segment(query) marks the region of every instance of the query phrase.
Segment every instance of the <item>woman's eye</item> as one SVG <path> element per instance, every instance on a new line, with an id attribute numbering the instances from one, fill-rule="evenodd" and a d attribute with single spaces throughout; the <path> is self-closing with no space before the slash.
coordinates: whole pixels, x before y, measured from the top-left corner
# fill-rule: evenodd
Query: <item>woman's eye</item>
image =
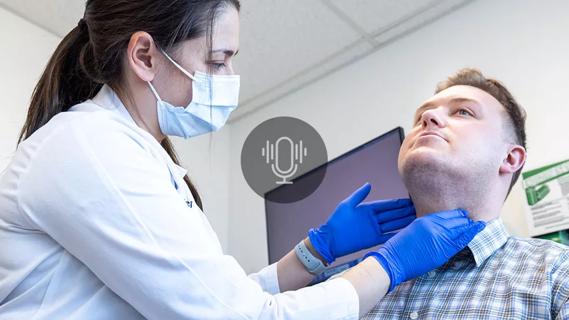
<path id="1" fill-rule="evenodd" d="M 217 63 L 213 62 L 209 64 L 215 69 L 213 70 L 217 70 L 216 71 L 223 69 L 226 66 L 225 63 Z"/>

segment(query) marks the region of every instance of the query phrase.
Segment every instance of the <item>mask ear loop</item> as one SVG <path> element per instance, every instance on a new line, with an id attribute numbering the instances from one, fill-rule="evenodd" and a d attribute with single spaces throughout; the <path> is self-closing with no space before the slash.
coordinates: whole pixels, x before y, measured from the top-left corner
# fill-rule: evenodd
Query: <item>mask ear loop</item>
<path id="1" fill-rule="evenodd" d="M 162 101 L 162 100 L 158 94 L 154 87 L 149 80 L 148 82 L 147 80 L 147 84 L 148 83 L 151 90 L 155 96 L 158 101 Z"/>
<path id="2" fill-rule="evenodd" d="M 169 56 L 164 50 L 160 49 L 160 50 L 168 60 L 174 64 L 177 68 L 187 76 L 194 81 L 195 81 L 195 77 L 181 66 Z"/>
<path id="3" fill-rule="evenodd" d="M 167 54 L 164 50 L 160 48 L 159 50 L 163 53 L 166 58 L 175 65 L 178 69 L 192 80 L 195 81 L 195 77 L 190 73 L 187 71 L 182 67 Z M 159 95 L 150 81 L 147 81 L 151 90 L 157 99 L 157 100 L 162 101 L 162 100 Z"/>

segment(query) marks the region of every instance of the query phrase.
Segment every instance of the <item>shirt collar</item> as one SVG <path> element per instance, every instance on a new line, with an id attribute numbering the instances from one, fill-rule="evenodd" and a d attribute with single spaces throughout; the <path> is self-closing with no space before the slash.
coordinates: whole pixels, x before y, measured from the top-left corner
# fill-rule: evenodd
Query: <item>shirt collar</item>
<path id="1" fill-rule="evenodd" d="M 487 223 L 485 228 L 477 234 L 467 246 L 470 250 L 471 254 L 475 261 L 477 268 L 481 265 L 500 248 L 505 244 L 510 236 L 500 218 L 498 218 Z"/>

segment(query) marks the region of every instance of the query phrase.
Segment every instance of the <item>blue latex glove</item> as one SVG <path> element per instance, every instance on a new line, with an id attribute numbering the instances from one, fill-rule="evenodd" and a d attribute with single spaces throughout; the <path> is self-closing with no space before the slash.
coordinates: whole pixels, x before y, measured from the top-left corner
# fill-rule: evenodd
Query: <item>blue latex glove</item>
<path id="1" fill-rule="evenodd" d="M 339 257 L 384 243 L 395 234 L 389 232 L 403 228 L 415 219 L 415 210 L 410 199 L 386 200 L 361 203 L 367 196 L 371 189 L 371 185 L 366 183 L 338 205 L 326 223 L 317 228 L 309 229 L 308 236 L 313 247 L 329 264 Z"/>
<path id="2" fill-rule="evenodd" d="M 483 221 L 475 222 L 467 217 L 468 212 L 459 209 L 431 214 L 417 219 L 407 227 L 399 232 L 375 252 L 369 252 L 366 256 L 374 256 L 389 275 L 391 282 L 389 291 L 402 282 L 412 279 L 440 266 L 461 250 L 487 225 Z"/>

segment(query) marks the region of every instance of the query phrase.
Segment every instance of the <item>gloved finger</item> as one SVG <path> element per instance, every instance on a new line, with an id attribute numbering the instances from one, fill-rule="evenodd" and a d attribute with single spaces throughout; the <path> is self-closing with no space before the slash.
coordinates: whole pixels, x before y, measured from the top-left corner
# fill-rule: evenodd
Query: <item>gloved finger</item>
<path id="1" fill-rule="evenodd" d="M 374 216 L 377 222 L 379 223 L 383 223 L 399 219 L 410 215 L 415 216 L 416 214 L 415 208 L 412 205 L 411 207 L 407 207 L 396 209 L 385 211 L 374 211 Z"/>
<path id="2" fill-rule="evenodd" d="M 366 183 L 356 190 L 353 194 L 349 196 L 347 200 L 348 200 L 349 204 L 355 207 L 356 206 L 366 198 L 371 190 L 371 184 L 367 182 Z"/>
<path id="3" fill-rule="evenodd" d="M 481 231 L 486 227 L 486 223 L 481 221 L 476 221 L 478 222 L 474 222 L 467 226 L 464 230 L 458 237 L 455 241 L 455 244 L 459 250 L 467 246 L 477 234 Z"/>
<path id="4" fill-rule="evenodd" d="M 467 225 L 472 222 L 472 220 L 466 217 L 452 217 L 454 218 L 444 219 L 439 219 L 435 221 L 441 226 L 447 229 L 451 229 Z"/>
<path id="5" fill-rule="evenodd" d="M 364 206 L 372 208 L 375 211 L 382 211 L 401 208 L 409 207 L 413 207 L 413 204 L 410 199 L 403 198 L 401 199 L 397 199 L 379 200 L 367 202 L 360 204 L 360 206 Z"/>
<path id="6" fill-rule="evenodd" d="M 415 220 L 415 215 L 410 215 L 403 218 L 395 220 L 380 224 L 379 226 L 382 233 L 387 232 L 398 230 L 405 227 Z"/>
<path id="7" fill-rule="evenodd" d="M 476 228 L 480 228 L 480 225 L 482 225 L 482 230 L 485 225 L 485 223 L 480 221 L 476 222 L 475 222 L 471 220 L 468 222 L 460 226 L 453 227 L 453 228 L 449 230 L 449 235 L 451 239 L 456 240 L 457 240 L 465 235 L 467 235 L 467 239 L 470 233 L 468 232 L 472 232 L 476 230 Z"/>
<path id="8" fill-rule="evenodd" d="M 463 218 L 468 216 L 468 212 L 466 210 L 460 209 L 456 209 L 452 210 L 444 211 L 430 214 L 435 216 L 447 220 L 445 219 L 459 218 Z"/>

